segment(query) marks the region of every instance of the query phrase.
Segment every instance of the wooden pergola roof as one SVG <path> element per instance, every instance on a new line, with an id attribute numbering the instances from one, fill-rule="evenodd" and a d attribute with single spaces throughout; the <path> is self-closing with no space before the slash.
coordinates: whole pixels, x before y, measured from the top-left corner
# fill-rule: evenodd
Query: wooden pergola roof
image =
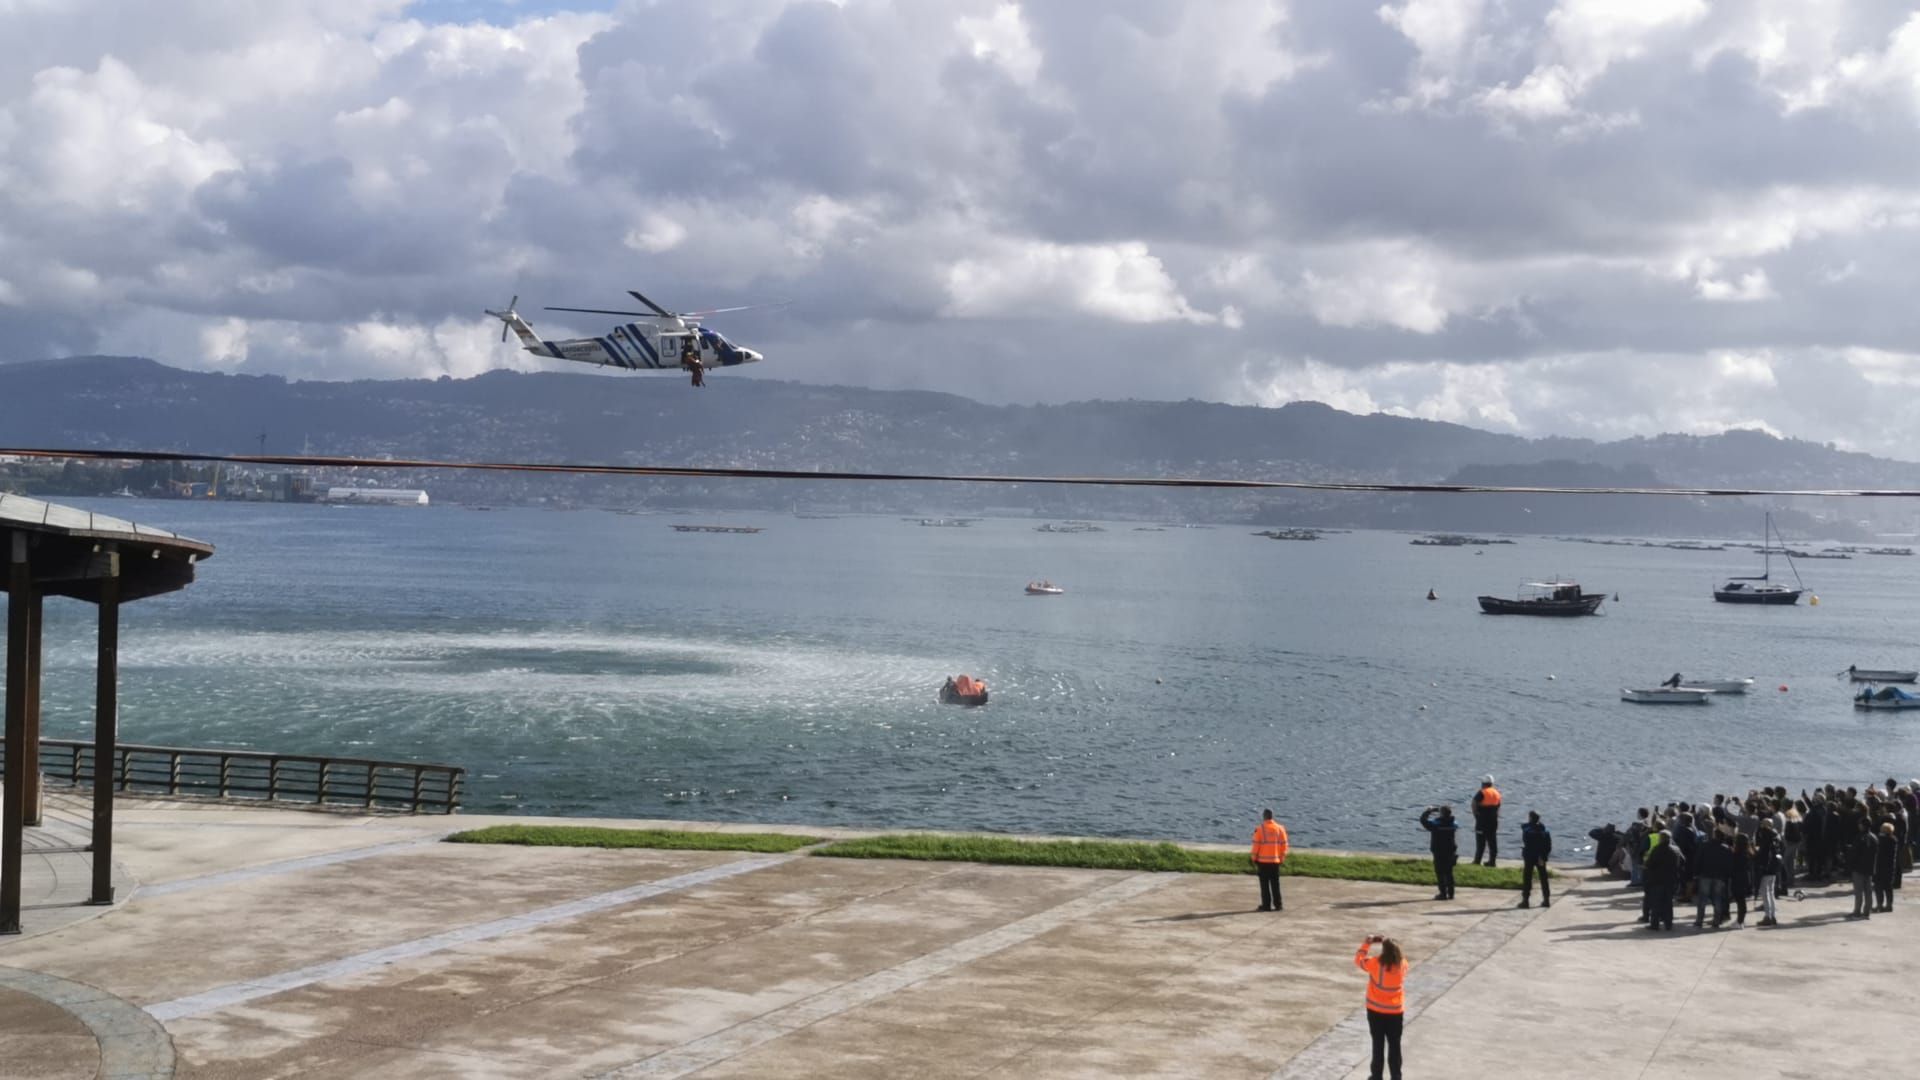
<path id="1" fill-rule="evenodd" d="M 21 933 L 21 887 L 24 828 L 39 825 L 39 770 L 43 601 L 48 595 L 76 599 L 96 606 L 99 626 L 96 684 L 92 850 L 92 904 L 112 903 L 112 785 L 117 737 L 117 708 L 119 609 L 123 603 L 176 591 L 193 582 L 196 562 L 214 554 L 210 544 L 118 518 L 20 496 L 0 494 L 0 557 L 6 568 L 7 619 L 5 640 L 4 767 L 0 772 L 0 935 Z"/>
<path id="2" fill-rule="evenodd" d="M 120 556 L 120 602 L 127 602 L 179 590 L 192 582 L 195 563 L 215 553 L 212 544 L 115 517 L 16 495 L 0 494 L 0 551 L 11 548 L 11 533 L 25 532 L 33 549 L 32 565 L 36 593 L 60 596 L 98 603 L 101 581 L 109 575 L 106 553 L 116 547 Z"/>

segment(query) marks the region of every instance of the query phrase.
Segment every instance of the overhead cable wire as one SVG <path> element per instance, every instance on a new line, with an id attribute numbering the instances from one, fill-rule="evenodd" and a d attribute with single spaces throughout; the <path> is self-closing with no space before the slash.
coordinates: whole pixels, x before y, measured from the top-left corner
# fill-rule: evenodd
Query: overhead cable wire
<path id="1" fill-rule="evenodd" d="M 942 483 L 1306 491 L 1409 494 L 1637 495 L 1695 497 L 1739 497 L 1920 498 L 1920 489 L 1796 489 L 1729 487 L 1641 487 L 1400 483 L 1171 477 L 1047 476 L 988 474 L 913 473 L 753 468 L 522 462 L 486 462 L 335 456 L 249 454 L 220 455 L 178 451 L 0 448 L 0 457 L 254 465 L 283 467 L 398 470 L 421 469 L 672 478 Z"/>

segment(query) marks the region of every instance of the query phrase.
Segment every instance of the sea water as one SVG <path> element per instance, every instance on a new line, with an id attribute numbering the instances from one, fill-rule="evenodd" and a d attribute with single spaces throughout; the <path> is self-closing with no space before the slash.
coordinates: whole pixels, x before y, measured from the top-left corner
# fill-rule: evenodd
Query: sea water
<path id="1" fill-rule="evenodd" d="M 1870 556 L 1800 564 L 1820 604 L 1777 608 L 1714 604 L 1709 589 L 1725 575 L 1758 572 L 1758 554 L 1599 546 L 1532 537 L 1490 547 L 1418 548 L 1396 533 L 1331 534 L 1316 542 L 1269 541 L 1239 526 L 1040 534 L 1032 521 L 983 520 L 967 528 L 924 528 L 893 518 L 388 508 L 102 500 L 88 506 L 210 541 L 218 549 L 186 591 L 130 605 L 123 617 L 121 731 L 126 742 L 445 762 L 468 768 L 467 810 L 1235 840 L 1270 806 L 1304 846 L 1420 850 L 1415 815 L 1429 803 L 1463 804 L 1484 772 L 1496 776 L 1512 815 L 1538 808 L 1569 846 L 1602 821 L 1626 822 L 1637 804 L 1774 783 L 1862 782 L 1920 773 L 1920 714 L 1855 711 L 1844 667 L 1920 667 L 1920 559 Z M 57 599 L 47 605 L 46 735 L 91 736 L 92 608 Z M 1486 617 L 1474 600 L 1557 574 L 1613 596 L 1597 618 Z M 1672 674 L 1755 677 L 1753 692 L 1691 707 L 1624 704 L 1620 688 L 1651 685 Z M 990 683 L 992 703 L 973 710 L 936 703 L 943 678 L 964 671 Z M 760 534 L 677 533 L 672 523 L 764 526 Z M 1064 597 L 1026 597 L 1023 583 L 1042 576 L 1066 587 Z"/>

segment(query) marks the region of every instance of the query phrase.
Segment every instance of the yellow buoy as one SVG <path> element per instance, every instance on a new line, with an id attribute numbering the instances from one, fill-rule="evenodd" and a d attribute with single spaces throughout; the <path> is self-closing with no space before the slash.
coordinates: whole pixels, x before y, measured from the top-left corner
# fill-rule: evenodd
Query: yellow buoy
<path id="1" fill-rule="evenodd" d="M 1810 597 L 1809 606 L 1818 606 L 1820 602 L 1819 598 L 1816 594 Z"/>

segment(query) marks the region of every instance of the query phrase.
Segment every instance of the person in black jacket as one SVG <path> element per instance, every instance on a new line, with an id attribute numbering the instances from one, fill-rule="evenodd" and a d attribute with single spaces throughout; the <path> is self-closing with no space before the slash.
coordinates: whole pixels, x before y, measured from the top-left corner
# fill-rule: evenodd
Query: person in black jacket
<path id="1" fill-rule="evenodd" d="M 1430 848 L 1438 891 L 1434 900 L 1454 900 L 1454 866 L 1458 857 L 1457 836 L 1459 828 L 1450 806 L 1433 807 L 1429 806 L 1423 812 L 1418 822 L 1430 833 Z"/>
<path id="2" fill-rule="evenodd" d="M 1730 882 L 1734 868 L 1733 855 L 1726 845 L 1725 834 L 1716 828 L 1711 837 L 1698 847 L 1696 873 L 1696 930 L 1703 926 L 1706 908 L 1711 903 L 1714 912 L 1713 927 L 1718 929 L 1728 917 L 1728 901 Z"/>
<path id="3" fill-rule="evenodd" d="M 1537 871 L 1540 881 L 1543 908 L 1550 907 L 1550 886 L 1546 863 L 1552 847 L 1550 832 L 1540 819 L 1538 812 L 1529 810 L 1526 823 L 1521 826 L 1523 869 L 1523 898 L 1518 907 L 1529 908 L 1533 879 Z"/>
<path id="4" fill-rule="evenodd" d="M 1732 872 L 1729 877 L 1730 897 L 1735 907 L 1735 926 L 1744 926 L 1748 898 L 1753 894 L 1754 872 L 1754 862 L 1752 846 L 1745 834 L 1736 832 L 1732 841 Z"/>
<path id="5" fill-rule="evenodd" d="M 1854 907 L 1851 917 L 1863 919 L 1870 918 L 1870 890 L 1880 845 L 1870 831 L 1869 821 L 1862 815 L 1856 820 L 1855 837 L 1846 850 L 1847 866 L 1853 887 Z"/>
<path id="6" fill-rule="evenodd" d="M 1674 895 L 1685 863 L 1672 843 L 1670 836 L 1663 831 L 1652 835 L 1650 839 L 1651 846 L 1643 861 L 1643 882 L 1645 887 L 1649 917 L 1647 927 L 1651 930 L 1673 930 L 1673 907 Z"/>
<path id="7" fill-rule="evenodd" d="M 1881 824 L 1876 846 L 1877 851 L 1874 867 L 1874 910 L 1891 913 L 1893 904 L 1893 894 L 1899 866 L 1899 848 L 1896 825 L 1891 821 Z"/>
<path id="8" fill-rule="evenodd" d="M 1695 817 L 1691 812 L 1680 812 L 1670 828 L 1670 834 L 1683 861 L 1679 882 L 1680 895 L 1684 899 L 1691 893 L 1697 893 L 1695 879 L 1698 873 L 1698 860 L 1699 834 L 1694 825 Z"/>
<path id="9" fill-rule="evenodd" d="M 1618 847 L 1622 840 L 1622 834 L 1612 822 L 1589 831 L 1589 838 L 1595 841 L 1594 867 L 1602 868 L 1610 867 Z"/>
<path id="10" fill-rule="evenodd" d="M 1777 912 L 1778 883 L 1785 864 L 1784 845 L 1771 820 L 1762 821 L 1759 830 L 1759 838 L 1754 858 L 1754 870 L 1758 895 L 1761 903 L 1762 917 L 1759 921 L 1759 926 L 1774 926 L 1778 925 Z"/>

